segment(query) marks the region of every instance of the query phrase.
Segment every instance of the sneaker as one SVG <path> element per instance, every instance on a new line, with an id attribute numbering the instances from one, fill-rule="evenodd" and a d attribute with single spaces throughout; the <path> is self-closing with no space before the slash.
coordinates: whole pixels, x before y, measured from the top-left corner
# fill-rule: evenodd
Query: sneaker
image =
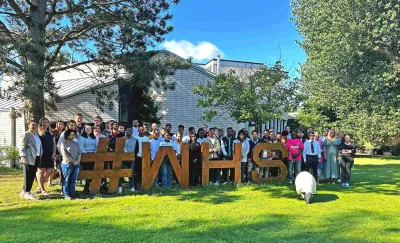
<path id="1" fill-rule="evenodd" d="M 25 196 L 26 192 L 24 192 L 24 191 L 20 193 L 20 197 L 23 198 Z"/>
<path id="2" fill-rule="evenodd" d="M 135 188 L 133 186 L 130 190 L 131 192 L 135 192 Z"/>
<path id="3" fill-rule="evenodd" d="M 344 183 L 343 182 L 341 186 L 343 187 L 346 187 L 346 184 Z"/>
<path id="4" fill-rule="evenodd" d="M 65 198 L 67 200 L 72 200 L 72 199 L 69 195 L 65 195 L 64 199 Z"/>
<path id="5" fill-rule="evenodd" d="M 293 181 L 289 181 L 289 184 L 293 184 Z"/>
<path id="6" fill-rule="evenodd" d="M 37 199 L 37 197 L 36 196 L 32 194 L 27 192 L 26 194 L 25 192 L 24 198 L 27 199 Z"/>
<path id="7" fill-rule="evenodd" d="M 340 177 L 338 180 L 337 178 L 337 182 L 340 183 L 341 181 Z"/>
<path id="8" fill-rule="evenodd" d="M 118 187 L 118 194 L 121 194 L 122 192 L 122 187 Z"/>
<path id="9" fill-rule="evenodd" d="M 213 184 L 216 186 L 219 186 L 220 184 L 221 183 L 217 182 Z"/>
<path id="10" fill-rule="evenodd" d="M 345 185 L 346 187 L 350 187 L 349 183 L 346 183 Z"/>

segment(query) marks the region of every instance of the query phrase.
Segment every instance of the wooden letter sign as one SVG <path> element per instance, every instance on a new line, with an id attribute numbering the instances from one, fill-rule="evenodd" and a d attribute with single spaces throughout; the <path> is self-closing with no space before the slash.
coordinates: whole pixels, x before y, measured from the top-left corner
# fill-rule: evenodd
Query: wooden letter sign
<path id="1" fill-rule="evenodd" d="M 280 150 L 282 154 L 282 158 L 287 158 L 288 156 L 288 151 L 284 145 L 285 144 L 279 143 L 258 143 L 255 147 L 253 151 L 253 161 L 257 166 L 261 168 L 264 167 L 278 167 L 280 168 L 280 172 L 279 176 L 276 177 L 260 178 L 256 170 L 253 170 L 251 174 L 252 175 L 252 179 L 255 183 L 260 184 L 264 182 L 280 181 L 284 181 L 286 177 L 287 173 L 287 169 L 285 164 L 280 160 L 269 160 L 261 159 L 259 155 L 263 150 Z"/>
<path id="2" fill-rule="evenodd" d="M 142 186 L 144 190 L 152 189 L 151 188 L 160 168 L 164 158 L 164 156 L 168 156 L 177 179 L 182 188 L 189 188 L 189 143 L 182 143 L 181 150 L 181 165 L 179 162 L 172 147 L 166 146 L 160 147 L 152 164 L 151 163 L 151 159 L 150 142 L 142 142 L 142 155 L 143 153 L 142 162 Z"/>

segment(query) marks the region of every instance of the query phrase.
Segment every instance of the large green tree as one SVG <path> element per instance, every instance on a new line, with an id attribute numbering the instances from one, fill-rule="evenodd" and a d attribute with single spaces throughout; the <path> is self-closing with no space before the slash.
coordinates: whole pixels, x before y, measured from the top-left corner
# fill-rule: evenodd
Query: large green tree
<path id="1" fill-rule="evenodd" d="M 112 73 L 116 79 L 121 78 L 119 70 L 123 68 L 127 70 L 138 70 L 136 57 L 140 57 L 146 64 L 153 65 L 152 54 L 143 55 L 148 47 L 154 47 L 156 43 L 162 41 L 165 35 L 174 29 L 167 22 L 173 17 L 168 12 L 172 4 L 177 4 L 180 0 L 0 0 L 0 68 L 4 75 L 12 77 L 15 81 L 5 93 L 23 99 L 27 116 L 38 119 L 44 116 L 46 104 L 52 108 L 58 99 L 57 92 L 57 86 L 53 79 L 53 73 L 74 68 L 77 69 L 86 66 L 96 71 L 96 78 L 109 78 Z M 153 73 L 164 73 L 163 69 L 152 70 Z M 128 79 L 124 82 L 137 82 L 133 79 Z M 146 85 L 151 81 L 146 80 Z"/>
<path id="2" fill-rule="evenodd" d="M 292 0 L 293 19 L 302 38 L 300 44 L 308 56 L 306 61 L 301 67 L 302 81 L 302 93 L 306 98 L 301 114 L 307 113 L 307 109 L 317 111 L 329 111 L 326 113 L 334 114 L 336 121 L 332 123 L 326 122 L 326 116 L 315 111 L 316 123 L 322 123 L 338 125 L 344 130 L 353 134 L 359 139 L 377 144 L 397 144 L 400 140 L 400 82 L 400 3 L 396 0 Z M 303 115 L 303 123 L 310 117 Z"/>
<path id="3" fill-rule="evenodd" d="M 195 94 L 199 95 L 197 105 L 202 108 L 206 108 L 202 119 L 210 121 L 221 112 L 227 112 L 237 123 L 248 122 L 255 122 L 257 129 L 259 124 L 262 124 L 269 120 L 280 118 L 297 105 L 297 96 L 296 92 L 298 82 L 289 79 L 288 73 L 284 71 L 284 68 L 279 61 L 272 66 L 261 65 L 259 68 L 248 70 L 241 70 L 231 71 L 225 74 L 217 75 L 214 80 L 205 84 L 196 86 L 194 90 Z"/>

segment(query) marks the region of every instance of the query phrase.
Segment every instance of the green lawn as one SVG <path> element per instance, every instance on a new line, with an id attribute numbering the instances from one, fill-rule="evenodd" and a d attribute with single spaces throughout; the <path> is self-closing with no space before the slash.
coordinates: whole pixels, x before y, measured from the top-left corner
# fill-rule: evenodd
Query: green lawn
<path id="1" fill-rule="evenodd" d="M 70 201 L 59 199 L 59 187 L 55 186 L 49 190 L 54 194 L 51 199 L 29 201 L 18 198 L 22 182 L 21 172 L 0 169 L 0 242 L 269 242 L 344 242 L 400 242 L 400 159 L 370 158 L 356 159 L 356 165 L 353 171 L 353 187 L 343 190 L 338 184 L 318 186 L 314 204 L 308 205 L 296 199 L 294 186 L 280 183 L 261 185 L 241 185 L 236 187 L 232 185 L 184 190 L 176 188 L 166 192 L 157 191 L 146 193 L 89 198 Z"/>

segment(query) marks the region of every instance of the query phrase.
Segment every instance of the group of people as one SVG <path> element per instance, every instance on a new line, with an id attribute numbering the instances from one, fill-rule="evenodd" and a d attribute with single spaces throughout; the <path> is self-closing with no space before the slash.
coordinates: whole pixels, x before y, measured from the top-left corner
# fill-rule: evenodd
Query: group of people
<path id="1" fill-rule="evenodd" d="M 58 121 L 52 130 L 48 118 L 43 118 L 38 121 L 32 120 L 27 121 L 28 130 L 21 136 L 20 153 L 24 176 L 24 185 L 20 196 L 29 199 L 37 198 L 31 191 L 35 177 L 38 183 L 36 194 L 49 195 L 45 187 L 47 182 L 50 187 L 54 174 L 54 168 L 58 168 L 61 172 L 62 193 L 67 200 L 75 197 L 75 188 L 80 170 L 94 170 L 94 162 L 80 163 L 82 153 L 96 153 L 100 138 L 108 138 L 107 152 L 115 152 L 117 138 L 125 137 L 124 152 L 132 152 L 136 155 L 132 160 L 123 162 L 122 168 L 128 168 L 132 169 L 132 175 L 129 179 L 129 188 L 131 192 L 141 188 L 142 154 L 142 142 L 150 142 L 151 161 L 153 162 L 160 147 L 167 146 L 172 147 L 179 161 L 181 152 L 181 146 L 183 142 L 189 143 L 189 182 L 191 186 L 201 185 L 202 163 L 201 144 L 209 143 L 209 160 L 232 160 L 235 152 L 235 143 L 241 143 L 241 181 L 245 182 L 251 179 L 251 170 L 257 170 L 260 177 L 276 176 L 280 173 L 278 168 L 259 168 L 252 162 L 253 150 L 258 143 L 283 143 L 288 151 L 288 158 L 282 158 L 282 151 L 263 150 L 259 155 L 262 159 L 269 160 L 278 159 L 283 161 L 287 166 L 288 170 L 287 178 L 290 184 L 301 171 L 310 171 L 318 182 L 327 179 L 331 184 L 341 179 L 343 187 L 348 187 L 350 182 L 351 168 L 354 162 L 355 146 L 350 140 L 349 134 L 343 137 L 343 133 L 325 129 L 321 137 L 310 127 L 305 136 L 300 128 L 297 132 L 291 132 L 290 127 L 286 127 L 284 131 L 276 133 L 273 129 L 264 130 L 262 136 L 256 131 L 252 131 L 250 138 L 248 131 L 244 128 L 237 132 L 230 127 L 226 129 L 226 136 L 224 129 L 210 128 L 205 123 L 199 128 L 190 127 L 186 134 L 184 125 L 179 125 L 176 134 L 171 132 L 172 127 L 169 123 L 161 130 L 156 122 L 149 127 L 145 124 L 140 125 L 138 120 L 133 120 L 132 125 L 128 127 L 113 120 L 104 123 L 99 115 L 93 118 L 93 125 L 84 124 L 82 114 L 77 113 L 74 120 L 69 120 L 66 124 L 62 121 Z M 154 187 L 170 188 L 174 180 L 174 175 L 171 163 L 168 156 L 164 156 L 159 172 L 154 181 Z M 234 169 L 210 169 L 210 183 L 216 185 L 233 181 Z M 91 180 L 85 180 L 84 193 L 90 192 Z M 119 180 L 118 193 L 123 191 L 124 177 Z M 104 169 L 112 169 L 112 162 L 105 162 Z M 102 188 L 107 188 L 107 179 L 102 179 Z"/>

